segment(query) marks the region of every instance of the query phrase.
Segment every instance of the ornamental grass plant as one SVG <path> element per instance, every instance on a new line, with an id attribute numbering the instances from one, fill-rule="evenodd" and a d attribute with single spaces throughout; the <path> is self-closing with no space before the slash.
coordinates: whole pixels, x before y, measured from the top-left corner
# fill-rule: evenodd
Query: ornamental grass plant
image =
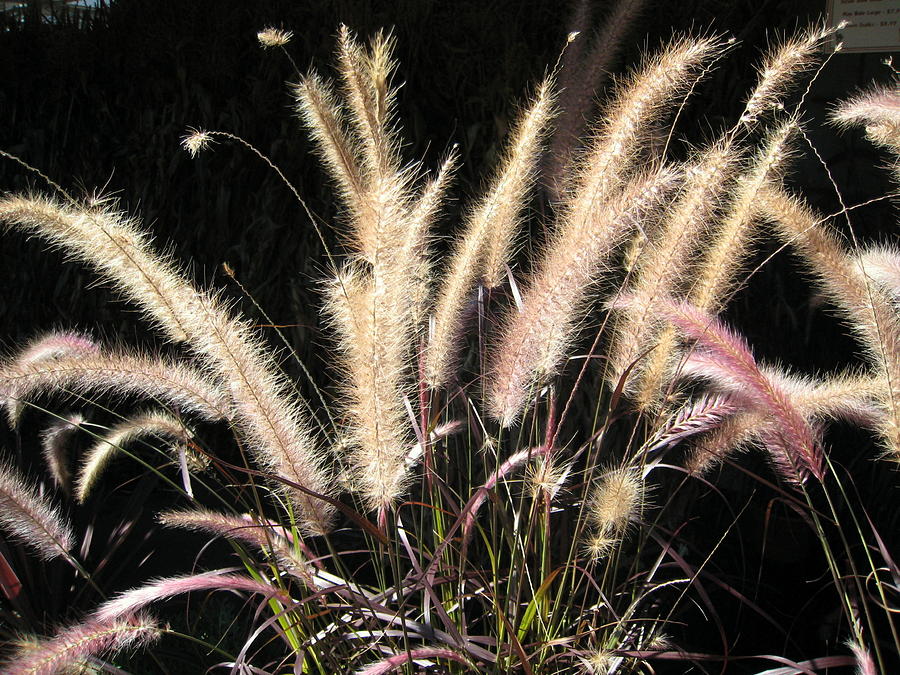
<path id="1" fill-rule="evenodd" d="M 42 455 L 47 473 L 29 476 L 9 454 L 0 473 L 0 582 L 3 588 L 4 673 L 101 672 L 116 665 L 139 672 L 173 672 L 156 646 L 184 640 L 201 646 L 212 672 L 292 673 L 485 672 L 495 673 L 796 672 L 890 672 L 900 657 L 896 617 L 900 573 L 891 553 L 892 533 L 881 532 L 831 427 L 862 429 L 871 462 L 893 477 L 900 452 L 900 251 L 893 242 L 864 248 L 849 227 L 852 204 L 836 214 L 820 214 L 784 180 L 806 139 L 801 93 L 831 54 L 833 31 L 816 25 L 771 45 L 737 119 L 688 152 L 674 152 L 673 124 L 707 74 L 732 55 L 735 40 L 710 33 L 675 36 L 616 80 L 597 119 L 580 138 L 571 111 L 584 116 L 572 54 L 601 64 L 610 54 L 585 51 L 573 32 L 560 59 L 526 97 L 482 194 L 467 201 L 450 242 L 435 242 L 437 225 L 446 215 L 461 154 L 452 146 L 435 168 L 407 157 L 397 113 L 398 69 L 389 32 L 362 39 L 342 25 L 336 34 L 336 73 L 298 72 L 288 94 L 325 167 L 342 210 L 335 222 L 322 223 L 271 159 L 229 132 L 189 129 L 182 144 L 192 156 L 235 142 L 274 171 L 296 198 L 309 227 L 339 232 L 339 247 L 320 233 L 325 256 L 317 289 L 330 368 L 321 373 L 301 361 L 287 336 L 263 313 L 269 331 L 243 316 L 224 292 L 195 282 L 175 253 L 156 246 L 145 227 L 107 198 L 78 199 L 47 178 L 44 189 L 0 198 L 5 237 L 35 236 L 92 270 L 168 342 L 164 349 L 108 344 L 67 328 L 39 335 L 0 362 L 0 390 L 9 426 L 40 418 L 44 430 L 20 441 Z M 763 360 L 723 314 L 748 279 L 758 242 L 774 238 L 790 251 L 859 348 L 837 372 L 802 374 Z M 100 509 L 95 492 L 111 474 L 137 491 L 147 475 L 171 505 L 154 515 L 160 541 L 187 532 L 197 548 L 182 567 L 112 595 L 102 584 L 107 558 L 90 557 L 92 523 L 72 526 L 82 509 Z M 834 105 L 835 124 L 861 127 L 895 162 L 900 150 L 900 95 L 893 83 Z M 792 553 L 790 541 L 770 553 L 768 528 L 789 523 L 808 541 L 810 606 L 771 606 L 777 556 Z M 240 640 L 173 626 L 167 609 L 173 599 L 190 595 L 185 613 L 198 612 L 223 590 L 243 599 L 230 620 Z M 79 599 L 74 612 L 52 616 L 29 603 L 27 564 L 53 572 Z M 261 46 L 290 58 L 291 32 L 268 27 L 257 35 Z M 620 35 L 641 3 L 627 1 L 613 17 L 609 34 Z M 783 640 L 779 651 L 746 635 L 750 627 Z M 827 608 L 828 622 L 808 630 L 809 607 Z"/>

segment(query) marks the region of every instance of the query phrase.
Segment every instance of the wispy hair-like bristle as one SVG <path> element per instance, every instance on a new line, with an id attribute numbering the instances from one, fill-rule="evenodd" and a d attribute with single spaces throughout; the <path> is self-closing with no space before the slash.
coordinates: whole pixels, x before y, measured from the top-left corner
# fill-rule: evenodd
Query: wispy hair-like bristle
<path id="1" fill-rule="evenodd" d="M 83 672 L 84 658 L 117 652 L 128 649 L 135 650 L 146 647 L 160 636 L 158 621 L 146 614 L 134 614 L 124 617 L 111 617 L 106 620 L 91 620 L 62 628 L 51 637 L 44 640 L 28 641 L 3 665 L 3 672 L 7 675 L 53 675 L 59 673 Z"/>
<path id="2" fill-rule="evenodd" d="M 616 197 L 598 206 L 592 221 L 565 227 L 553 235 L 546 254 L 529 280 L 523 294 L 523 310 L 509 314 L 491 354 L 492 368 L 484 385 L 490 414 L 505 426 L 513 424 L 523 411 L 530 391 L 557 371 L 576 335 L 592 288 L 602 274 L 607 257 L 637 223 L 650 216 L 678 179 L 678 171 L 664 167 L 636 179 Z"/>
<path id="3" fill-rule="evenodd" d="M 68 447 L 72 437 L 85 420 L 82 414 L 75 413 L 54 420 L 41 432 L 40 439 L 42 453 L 49 472 L 56 485 L 65 494 L 69 494 L 71 487 L 71 473 L 69 467 L 69 458 Z"/>
<path id="4" fill-rule="evenodd" d="M 86 500 L 101 474 L 115 455 L 127 444 L 148 435 L 174 439 L 181 442 L 187 442 L 192 436 L 192 432 L 181 420 L 161 411 L 153 411 L 132 416 L 114 425 L 86 451 L 81 462 L 76 483 L 75 496 L 78 502 L 82 503 Z"/>
<path id="5" fill-rule="evenodd" d="M 464 223 L 463 231 L 455 242 L 435 304 L 434 323 L 427 350 L 425 372 L 426 381 L 434 388 L 445 386 L 456 362 L 465 307 L 469 302 L 479 275 L 488 289 L 499 286 L 502 282 L 522 209 L 533 181 L 541 147 L 541 139 L 552 116 L 553 96 L 553 82 L 548 78 L 540 86 L 530 106 L 524 113 L 510 136 L 509 146 L 486 195 L 474 207 Z"/>
<path id="6" fill-rule="evenodd" d="M 155 251 L 134 220 L 101 205 L 87 209 L 61 205 L 44 198 L 7 197 L 0 200 L 0 221 L 43 236 L 50 242 L 96 268 L 102 276 L 110 281 L 171 339 L 185 341 L 213 375 L 224 381 L 233 402 L 232 421 L 257 462 L 277 477 L 297 484 L 316 494 L 329 494 L 332 490 L 330 476 L 300 406 L 289 391 L 286 380 L 260 336 L 247 322 L 236 319 L 214 295 L 196 290 L 170 258 Z M 329 503 L 278 482 L 276 486 L 291 498 L 304 530 L 321 534 L 328 530 L 335 510 Z"/>
<path id="7" fill-rule="evenodd" d="M 156 517 L 163 526 L 219 535 L 227 539 L 247 543 L 268 554 L 287 572 L 311 584 L 311 570 L 307 561 L 297 554 L 288 539 L 271 525 L 262 523 L 248 516 L 237 516 L 220 513 L 207 509 L 194 508 L 183 510 L 162 512 Z"/>
<path id="8" fill-rule="evenodd" d="M 70 526 L 57 507 L 34 486 L 29 484 L 21 474 L 8 463 L 8 459 L 3 459 L 0 463 L 0 528 L 9 536 L 32 549 L 43 559 L 48 560 L 65 555 L 74 546 L 75 538 Z"/>
<path id="9" fill-rule="evenodd" d="M 761 432 L 776 465 L 788 482 L 803 482 L 808 472 L 820 479 L 824 476 L 822 452 L 817 434 L 790 398 L 789 393 L 761 371 L 745 341 L 714 318 L 686 302 L 671 302 L 660 303 L 660 311 L 689 339 L 695 343 L 681 367 L 682 374 L 707 378 L 734 397 L 745 400 L 758 412 L 771 415 L 774 427 Z"/>
<path id="10" fill-rule="evenodd" d="M 107 394 L 118 396 L 134 395 L 149 398 L 163 404 L 209 421 L 228 419 L 231 415 L 231 399 L 213 379 L 195 369 L 168 359 L 135 353 L 111 352 L 91 352 L 79 355 L 69 355 L 36 361 L 15 356 L 0 366 L 0 394 L 4 397 L 11 424 L 17 424 L 24 402 L 40 394 L 65 392 L 81 396 Z"/>
<path id="11" fill-rule="evenodd" d="M 230 573 L 230 570 L 215 570 L 202 573 L 157 579 L 137 588 L 123 592 L 99 606 L 91 616 L 92 621 L 108 622 L 120 617 L 129 617 L 150 604 L 189 592 L 225 590 L 230 591 L 242 591 L 272 597 L 285 602 L 291 601 L 286 593 L 275 585 L 246 576 Z"/>

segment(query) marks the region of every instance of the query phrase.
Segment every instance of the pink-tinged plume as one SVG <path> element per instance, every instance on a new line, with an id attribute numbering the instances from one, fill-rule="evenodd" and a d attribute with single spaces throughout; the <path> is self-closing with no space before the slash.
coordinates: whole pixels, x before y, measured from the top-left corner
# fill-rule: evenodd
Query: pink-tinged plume
<path id="1" fill-rule="evenodd" d="M 458 662 L 465 665 L 469 663 L 460 653 L 444 648 L 420 648 L 393 655 L 382 661 L 368 666 L 361 670 L 357 671 L 357 675 L 382 675 L 399 669 L 406 664 L 421 659 L 441 658 Z"/>
<path id="2" fill-rule="evenodd" d="M 116 617 L 132 615 L 149 604 L 181 594 L 196 591 L 210 591 L 221 590 L 242 591 L 276 597 L 284 602 L 290 600 L 281 589 L 271 584 L 240 575 L 230 574 L 225 570 L 215 570 L 199 574 L 159 579 L 142 586 L 123 593 L 101 605 L 92 616 L 94 620 L 102 622 L 111 621 Z"/>
<path id="3" fill-rule="evenodd" d="M 58 508 L 42 495 L 15 470 L 4 462 L 0 462 L 0 528 L 4 533 L 34 549 L 43 559 L 48 560 L 65 554 L 74 544 L 74 536 L 68 523 L 63 517 Z"/>
<path id="4" fill-rule="evenodd" d="M 56 486 L 67 495 L 71 489 L 71 473 L 68 465 L 69 461 L 68 448 L 74 434 L 85 420 L 81 414 L 75 413 L 52 421 L 41 433 L 40 439 L 43 457 Z"/>
<path id="5" fill-rule="evenodd" d="M 126 649 L 138 649 L 158 638 L 159 630 L 156 620 L 146 615 L 133 615 L 122 618 L 113 618 L 103 621 L 93 620 L 60 629 L 49 639 L 38 641 L 32 641 L 22 644 L 11 660 L 4 664 L 2 670 L 5 675 L 53 675 L 57 673 L 83 672 L 84 658 Z"/>
<path id="6" fill-rule="evenodd" d="M 748 406 L 769 416 L 772 426 L 760 430 L 760 437 L 770 451 L 777 468 L 789 482 L 803 483 L 809 472 L 821 480 L 824 476 L 822 452 L 816 433 L 784 389 L 761 371 L 745 341 L 715 318 L 685 302 L 660 302 L 660 310 L 687 338 L 697 342 L 682 369 L 682 374 L 709 379 L 719 388 L 746 401 Z"/>

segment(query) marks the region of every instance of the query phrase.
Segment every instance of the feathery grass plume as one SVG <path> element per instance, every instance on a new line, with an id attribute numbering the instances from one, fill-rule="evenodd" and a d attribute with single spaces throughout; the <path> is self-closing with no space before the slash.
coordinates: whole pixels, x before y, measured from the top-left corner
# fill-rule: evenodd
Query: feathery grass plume
<path id="1" fill-rule="evenodd" d="M 183 281 L 170 256 L 164 256 L 152 251 L 149 238 L 141 232 L 136 221 L 102 202 L 87 208 L 67 207 L 45 197 L 8 196 L 0 199 L 0 221 L 27 232 L 41 235 L 55 247 L 63 249 L 73 258 L 91 264 L 102 274 L 115 283 L 117 290 L 130 300 L 144 307 L 148 317 L 174 341 L 183 342 L 187 335 L 183 323 L 184 308 L 196 307 L 198 293 Z"/>
<path id="2" fill-rule="evenodd" d="M 547 77 L 539 87 L 530 106 L 522 115 L 510 136 L 506 152 L 485 196 L 476 204 L 466 219 L 462 233 L 455 242 L 434 310 L 434 324 L 426 355 L 425 378 L 429 385 L 436 388 L 446 385 L 456 360 L 463 313 L 480 274 L 486 287 L 492 288 L 501 284 L 522 209 L 534 179 L 543 134 L 553 114 L 553 81 Z"/>
<path id="3" fill-rule="evenodd" d="M 805 417 L 823 420 L 843 420 L 862 427 L 875 429 L 883 422 L 887 411 L 883 404 L 888 391 L 888 379 L 883 375 L 852 371 L 829 375 L 825 380 L 818 381 L 769 368 L 762 368 L 765 375 L 783 389 Z"/>
<path id="4" fill-rule="evenodd" d="M 708 474 L 730 455 L 748 449 L 757 439 L 757 433 L 766 421 L 765 415 L 753 412 L 739 412 L 697 439 L 692 444 L 689 455 L 685 461 L 685 467 L 688 471 L 700 475 Z"/>
<path id="5" fill-rule="evenodd" d="M 666 420 L 653 435 L 648 438 L 643 447 L 650 453 L 679 442 L 685 438 L 714 429 L 722 425 L 726 420 L 739 411 L 740 407 L 728 395 L 715 395 L 705 394 L 688 402 Z"/>
<path id="6" fill-rule="evenodd" d="M 542 140 L 550 122 L 555 115 L 554 106 L 555 97 L 553 79 L 549 76 L 539 86 L 528 109 L 521 116 L 510 135 L 509 146 L 485 197 L 477 204 L 470 221 L 486 221 L 482 227 L 471 222 L 465 230 L 481 230 L 484 226 L 486 233 L 486 246 L 481 264 L 484 283 L 487 288 L 494 288 L 502 284 L 505 278 L 505 266 L 513 251 L 514 238 L 519 225 L 519 215 L 524 207 L 536 175 Z"/>
<path id="7" fill-rule="evenodd" d="M 584 308 L 588 303 L 591 289 L 602 272 L 607 257 L 639 221 L 648 217 L 677 181 L 679 174 L 671 167 L 662 167 L 654 172 L 637 177 L 618 195 L 594 209 L 592 220 L 555 232 L 546 253 L 524 290 L 522 311 L 509 314 L 501 329 L 499 340 L 492 350 L 491 371 L 484 384 L 490 414 L 505 426 L 511 426 L 523 412 L 530 391 L 557 371 L 578 331 Z"/>
<path id="8" fill-rule="evenodd" d="M 7 675 L 51 675 L 58 673 L 87 672 L 82 670 L 88 657 L 117 652 L 127 649 L 133 650 L 142 649 L 158 638 L 160 634 L 158 622 L 147 614 L 137 614 L 121 618 L 114 616 L 102 621 L 93 620 L 60 629 L 51 637 L 45 640 L 23 644 L 10 660 L 3 664 L 3 672 Z"/>
<path id="9" fill-rule="evenodd" d="M 638 472 L 630 468 L 618 468 L 607 471 L 591 490 L 585 505 L 587 530 L 585 547 L 594 559 L 605 556 L 622 538 L 632 517 L 642 509 L 645 497 L 645 487 L 639 476 Z"/>
<path id="10" fill-rule="evenodd" d="M 770 131 L 747 169 L 737 178 L 724 214 L 712 228 L 711 241 L 702 255 L 702 262 L 694 268 L 695 274 L 693 282 L 685 292 L 690 302 L 697 307 L 714 314 L 719 312 L 728 295 L 732 292 L 742 265 L 749 251 L 755 232 L 753 226 L 756 213 L 754 206 L 757 194 L 768 183 L 775 180 L 780 175 L 789 156 L 788 144 L 797 127 L 796 119 L 791 118 Z M 670 380 L 676 360 L 676 333 L 671 326 L 664 326 L 659 331 L 655 341 L 655 347 L 638 372 L 643 378 L 636 402 L 640 409 L 653 409 L 659 406 L 665 383 Z"/>
<path id="11" fill-rule="evenodd" d="M 888 413 L 880 430 L 890 453 L 900 457 L 900 317 L 889 295 L 876 284 L 870 282 L 859 262 L 849 255 L 835 234 L 824 226 L 821 219 L 797 199 L 777 187 L 768 187 L 761 192 L 755 204 L 761 215 L 771 220 L 779 237 L 796 249 L 816 278 L 820 287 L 849 323 L 865 349 L 870 361 L 887 379 L 888 389 L 882 401 Z"/>
<path id="12" fill-rule="evenodd" d="M 900 153 L 900 90 L 896 82 L 888 86 L 878 87 L 840 104 L 831 115 L 831 120 L 842 126 L 863 125 L 867 136 L 875 143 L 887 147 L 896 153 Z"/>
<path id="13" fill-rule="evenodd" d="M 364 183 L 359 164 L 359 142 L 347 133 L 343 112 L 337 103 L 332 84 L 324 80 L 314 73 L 308 73 L 293 90 L 298 114 L 309 132 L 329 172 L 338 185 L 340 196 L 349 209 L 351 221 L 359 218 L 363 208 Z"/>
<path id="14" fill-rule="evenodd" d="M 275 585 L 248 577 L 229 573 L 230 570 L 215 570 L 202 573 L 157 579 L 139 587 L 121 593 L 112 599 L 102 604 L 91 616 L 92 621 L 109 622 L 118 617 L 128 617 L 152 603 L 190 592 L 223 590 L 228 591 L 241 591 L 273 597 L 282 602 L 291 602 L 290 597 Z"/>
<path id="15" fill-rule="evenodd" d="M 657 201 L 644 192 L 660 196 L 673 180 L 671 174 L 665 170 L 649 178 L 630 179 L 630 173 L 651 127 L 672 101 L 690 85 L 693 73 L 707 59 L 722 49 L 721 42 L 713 38 L 675 40 L 617 88 L 617 96 L 608 108 L 591 144 L 576 169 L 576 176 L 562 205 L 560 216 L 546 255 L 527 286 L 523 312 L 510 318 L 505 325 L 493 360 L 495 367 L 486 387 L 491 414 L 507 427 L 522 413 L 529 389 L 557 369 L 573 337 L 591 280 L 598 278 L 600 264 L 627 233 L 640 212 Z"/>
<path id="16" fill-rule="evenodd" d="M 212 134 L 204 130 L 188 127 L 188 133 L 181 137 L 181 145 L 188 153 L 193 160 L 203 151 L 211 145 L 215 143 L 213 139 Z"/>
<path id="17" fill-rule="evenodd" d="M 412 330 L 421 331 L 426 327 L 431 300 L 432 263 L 429 253 L 430 230 L 446 197 L 447 189 L 458 164 L 458 153 L 454 147 L 443 162 L 436 176 L 426 183 L 410 208 L 408 231 L 400 255 L 413 261 L 410 286 L 407 290 L 411 309 L 409 318 Z"/>
<path id="18" fill-rule="evenodd" d="M 761 430 L 760 436 L 770 452 L 776 467 L 788 482 L 804 483 L 808 472 L 821 480 L 824 475 L 822 452 L 817 435 L 785 390 L 760 370 L 746 342 L 726 327 L 717 319 L 685 302 L 660 302 L 660 312 L 689 339 L 696 342 L 681 369 L 683 375 L 711 379 L 717 387 L 724 390 L 737 399 L 744 399 L 750 408 L 770 416 L 772 425 Z"/>
<path id="19" fill-rule="evenodd" d="M 371 510 L 387 508 L 404 492 L 409 480 L 405 459 L 410 442 L 408 414 L 403 403 L 404 393 L 409 386 L 403 381 L 406 372 L 403 362 L 393 358 L 397 346 L 389 344 L 391 337 L 382 330 L 381 318 L 387 308 L 377 300 L 373 281 L 352 266 L 348 266 L 325 290 L 323 307 L 333 322 L 340 340 L 338 346 L 345 356 L 341 365 L 345 370 L 345 406 L 350 419 L 351 481 Z"/>
<path id="20" fill-rule="evenodd" d="M 372 187 L 384 180 L 391 180 L 400 171 L 400 161 L 397 142 L 391 128 L 391 120 L 396 97 L 396 90 L 390 86 L 390 78 L 396 65 L 392 58 L 394 39 L 380 31 L 375 35 L 368 54 L 346 25 L 341 25 L 339 32 L 338 63 L 350 114 L 350 122 L 354 126 L 361 141 L 361 163 Z"/>
<path id="21" fill-rule="evenodd" d="M 344 184 L 359 183 L 346 188 L 350 198 L 350 262 L 325 292 L 325 310 L 335 324 L 338 346 L 344 357 L 340 366 L 346 373 L 346 406 L 351 444 L 350 467 L 359 490 L 368 508 L 385 510 L 401 495 L 409 479 L 404 460 L 411 442 L 411 429 L 404 401 L 412 396 L 407 378 L 423 321 L 428 273 L 427 230 L 456 158 L 447 159 L 436 179 L 417 192 L 412 185 L 421 168 L 419 163 L 403 169 L 392 114 L 396 92 L 388 83 L 394 66 L 391 56 L 393 41 L 379 32 L 367 52 L 344 25 L 339 36 L 338 62 L 353 140 L 342 130 L 337 105 L 333 99 L 316 108 L 315 91 L 308 85 L 299 93 L 310 124 L 333 161 L 340 179 L 351 160 L 353 181 L 344 178 Z"/>
<path id="22" fill-rule="evenodd" d="M 81 414 L 75 413 L 59 419 L 54 420 L 41 432 L 40 439 L 43 457 L 56 486 L 66 494 L 70 493 L 71 483 L 71 473 L 69 469 L 68 445 L 72 437 L 85 420 Z"/>
<path id="23" fill-rule="evenodd" d="M 602 29 L 591 40 L 590 50 L 585 50 L 591 17 L 589 0 L 579 0 L 576 5 L 569 26 L 570 41 L 562 57 L 562 64 L 559 70 L 559 101 L 560 115 L 547 155 L 547 182 L 555 197 L 560 197 L 566 178 L 567 168 L 584 133 L 594 107 L 596 94 L 609 73 L 624 38 L 646 4 L 646 0 L 618 0 L 605 20 Z"/>
<path id="24" fill-rule="evenodd" d="M 781 174 L 790 155 L 789 144 L 798 127 L 796 119 L 790 118 L 780 124 L 768 133 L 762 142 L 760 149 L 746 170 L 738 179 L 725 213 L 712 235 L 712 241 L 705 251 L 702 263 L 698 266 L 697 277 L 688 294 L 689 301 L 699 308 L 712 313 L 719 313 L 726 298 L 732 292 L 740 269 L 747 254 L 754 235 L 753 223 L 756 216 L 755 203 L 757 196 L 764 186 L 775 181 Z"/>
<path id="25" fill-rule="evenodd" d="M 896 302 L 900 302 L 900 250 L 892 246 L 884 245 L 882 246 L 874 246 L 860 253 L 857 257 L 858 261 L 866 276 L 878 283 Z"/>
<path id="26" fill-rule="evenodd" d="M 312 571 L 307 561 L 297 554 L 288 540 L 271 526 L 246 517 L 234 516 L 200 508 L 162 512 L 156 518 L 163 526 L 198 532 L 216 534 L 228 539 L 247 543 L 271 556 L 282 569 L 312 586 Z"/>
<path id="27" fill-rule="evenodd" d="M 865 646 L 854 640 L 849 640 L 847 646 L 851 649 L 855 662 L 856 667 L 855 671 L 855 675 L 877 675 L 877 669 L 875 663 L 871 654 Z"/>
<path id="28" fill-rule="evenodd" d="M 586 658 L 580 657 L 581 662 L 584 669 L 582 672 L 591 675 L 609 675 L 610 672 L 615 662 L 615 657 L 614 653 L 606 649 L 601 648 L 595 651 Z"/>
<path id="29" fill-rule="evenodd" d="M 459 653 L 449 649 L 425 647 L 423 648 L 411 649 L 405 652 L 395 654 L 379 662 L 375 663 L 357 671 L 355 675 L 383 675 L 399 669 L 406 664 L 428 659 L 428 660 L 438 658 L 457 662 L 470 667 L 469 660 Z"/>
<path id="30" fill-rule="evenodd" d="M 36 487 L 27 483 L 23 476 L 5 461 L 0 461 L 0 528 L 9 536 L 34 550 L 41 558 L 48 560 L 65 555 L 73 547 L 75 539 L 70 526 L 58 509 L 47 497 L 39 493 Z"/>
<path id="31" fill-rule="evenodd" d="M 801 33 L 793 36 L 771 50 L 764 58 L 760 71 L 760 77 L 756 87 L 748 99 L 740 122 L 748 126 L 753 125 L 769 110 L 784 108 L 780 100 L 792 84 L 797 78 L 816 64 L 816 53 L 822 46 L 826 38 L 847 24 L 843 21 L 838 27 L 812 26 Z"/>
<path id="32" fill-rule="evenodd" d="M 409 290 L 427 264 L 427 231 L 414 218 L 425 194 L 417 200 L 411 184 L 422 169 L 418 162 L 402 169 L 399 149 L 400 143 L 393 119 L 396 90 L 390 86 L 390 77 L 396 65 L 392 59 L 393 39 L 379 31 L 367 51 L 359 44 L 346 26 L 341 26 L 339 37 L 338 62 L 351 125 L 358 137 L 359 162 L 362 181 L 361 208 L 350 221 L 354 248 L 360 259 L 369 265 L 375 290 L 376 329 L 391 347 L 385 351 L 384 358 L 391 362 L 386 367 L 397 367 L 416 347 L 412 322 L 417 310 Z"/>
<path id="33" fill-rule="evenodd" d="M 112 458 L 125 445 L 146 435 L 171 438 L 186 444 L 192 437 L 192 432 L 178 419 L 166 413 L 157 410 L 133 416 L 116 424 L 86 452 L 82 460 L 76 484 L 75 496 L 79 503 L 83 503 Z"/>
<path id="34" fill-rule="evenodd" d="M 694 272 L 693 259 L 697 242 L 705 238 L 707 227 L 723 196 L 724 189 L 731 179 L 737 156 L 729 140 L 721 140 L 705 150 L 687 170 L 678 198 L 666 213 L 653 239 L 645 246 L 635 262 L 628 293 L 634 300 L 616 323 L 614 336 L 609 350 L 611 365 L 607 378 L 614 387 L 629 367 L 653 342 L 658 325 L 655 316 L 654 304 L 658 298 L 675 297 L 682 291 L 689 274 Z M 671 354 L 656 350 L 645 359 L 646 366 L 639 365 L 625 389 L 632 392 L 641 391 L 641 380 L 645 380 L 650 391 L 658 389 L 658 380 Z M 638 400 L 643 401 L 647 396 L 641 396 Z"/>
<path id="35" fill-rule="evenodd" d="M 315 446 L 307 421 L 261 337 L 248 323 L 234 318 L 216 297 L 194 289 L 170 258 L 153 251 L 146 236 L 140 232 L 135 221 L 102 206 L 89 210 L 65 207 L 43 198 L 6 197 L 0 200 L 0 221 L 40 235 L 92 266 L 142 309 L 146 316 L 174 340 L 185 340 L 213 374 L 226 383 L 234 403 L 232 419 L 237 430 L 263 469 L 321 495 L 333 491 L 324 458 Z M 286 488 L 305 532 L 324 533 L 329 529 L 334 507 L 297 489 Z"/>
<path id="36" fill-rule="evenodd" d="M 875 430 L 882 424 L 886 414 L 882 402 L 887 391 L 887 380 L 883 376 L 851 372 L 833 375 L 821 382 L 767 368 L 763 368 L 766 377 L 783 390 L 806 420 L 842 420 Z M 728 454 L 743 448 L 762 443 L 763 430 L 772 425 L 772 417 L 768 413 L 755 411 L 745 407 L 703 436 L 694 444 L 685 467 L 694 472 L 705 473 L 720 463 Z"/>
<path id="37" fill-rule="evenodd" d="M 268 27 L 257 33 L 257 39 L 263 48 L 283 47 L 290 42 L 293 36 L 293 32 L 272 27 Z"/>
<path id="38" fill-rule="evenodd" d="M 134 353 L 101 352 L 29 362 L 17 356 L 0 366 L 0 395 L 4 396 L 11 425 L 17 425 L 24 401 L 45 392 L 56 393 L 63 391 L 80 395 L 110 393 L 120 396 L 135 395 L 150 398 L 179 410 L 191 413 L 211 422 L 231 417 L 229 397 L 215 381 L 195 369 L 167 359 Z"/>
<path id="39" fill-rule="evenodd" d="M 33 339 L 12 358 L 13 362 L 21 367 L 25 367 L 48 362 L 66 357 L 79 357 L 92 356 L 99 353 L 99 347 L 88 335 L 72 332 L 50 332 Z M 24 407 L 24 400 L 10 398 L 5 401 L 7 408 L 7 414 L 12 426 L 16 426 Z"/>
<path id="40" fill-rule="evenodd" d="M 653 132 L 653 128 L 675 99 L 686 91 L 694 79 L 693 75 L 701 65 L 724 49 L 721 41 L 714 38 L 676 38 L 654 56 L 645 60 L 642 66 L 616 86 L 614 99 L 603 111 L 602 120 L 594 132 L 594 136 L 582 158 L 573 169 L 573 181 L 563 201 L 559 229 L 581 229 L 590 227 L 596 212 L 612 194 L 625 185 L 631 176 L 629 172 L 641 156 L 642 147 Z"/>
<path id="41" fill-rule="evenodd" d="M 525 482 L 532 499 L 551 501 L 555 499 L 562 489 L 572 470 L 572 463 L 562 463 L 559 459 L 547 454 L 542 454 L 534 457 L 525 474 Z"/>
<path id="42" fill-rule="evenodd" d="M 97 355 L 100 351 L 100 346 L 88 336 L 84 334 L 73 332 L 50 332 L 32 339 L 18 353 L 15 359 L 18 364 L 25 365 L 66 357 Z"/>

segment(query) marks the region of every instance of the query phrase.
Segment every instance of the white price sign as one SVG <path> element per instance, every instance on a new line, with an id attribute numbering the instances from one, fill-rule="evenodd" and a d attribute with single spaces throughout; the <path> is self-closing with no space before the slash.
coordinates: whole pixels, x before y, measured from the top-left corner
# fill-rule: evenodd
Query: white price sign
<path id="1" fill-rule="evenodd" d="M 843 43 L 842 51 L 851 52 L 887 52 L 900 50 L 900 0 L 829 0 L 828 11 L 830 24 L 834 26 L 845 20 L 848 25 L 839 31 L 836 40 Z"/>

